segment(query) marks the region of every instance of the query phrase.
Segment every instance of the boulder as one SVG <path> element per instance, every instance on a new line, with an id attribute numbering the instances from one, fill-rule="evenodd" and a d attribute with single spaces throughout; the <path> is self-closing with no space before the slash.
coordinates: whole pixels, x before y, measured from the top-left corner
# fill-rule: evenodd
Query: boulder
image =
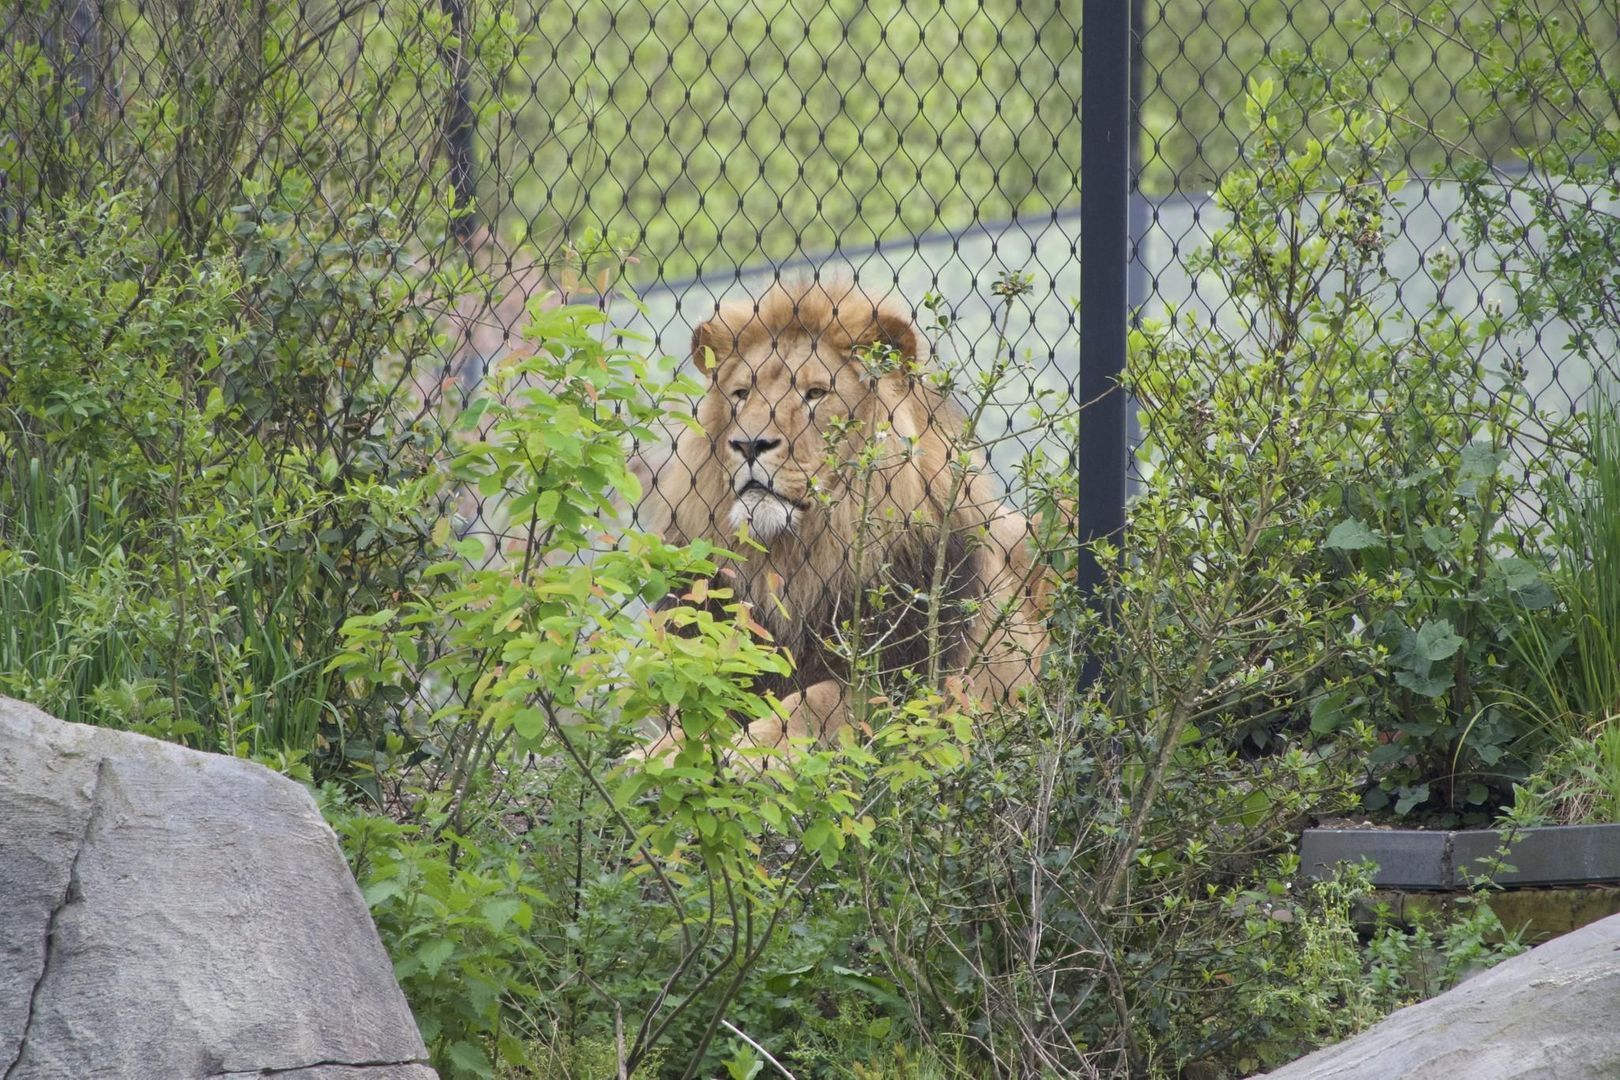
<path id="1" fill-rule="evenodd" d="M 7 1080 L 155 1080 L 272 1075 L 309 1080 L 426 1080 L 436 1076 L 367 909 L 334 838 L 306 789 L 255 763 L 190 750 L 137 735 L 60 722 L 23 703 L 0 697 L 0 1076 Z"/>
<path id="2" fill-rule="evenodd" d="M 1611 916 L 1508 960 L 1437 997 L 1400 1010 L 1360 1034 L 1267 1074 L 1270 1080 L 1393 1080 L 1404 1077 L 1466 1077 L 1470 1080 L 1608 1080 L 1620 1076 L 1620 1030 L 1613 1019 L 1620 1014 L 1620 916 Z"/>

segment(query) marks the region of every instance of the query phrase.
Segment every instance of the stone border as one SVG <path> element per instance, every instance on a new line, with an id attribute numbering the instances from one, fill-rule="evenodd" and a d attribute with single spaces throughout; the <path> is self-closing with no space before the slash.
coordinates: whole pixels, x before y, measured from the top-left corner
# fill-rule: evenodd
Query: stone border
<path id="1" fill-rule="evenodd" d="M 1300 847 L 1302 872 L 1307 878 L 1320 879 L 1330 876 L 1336 863 L 1370 860 L 1379 865 L 1371 880 L 1375 886 L 1391 888 L 1453 890 L 1469 885 L 1465 875 L 1480 876 L 1487 868 L 1479 861 L 1493 859 L 1505 836 L 1494 830 L 1446 831 L 1359 829 L 1310 829 L 1303 832 Z M 1539 886 L 1620 881 L 1620 824 L 1546 827 L 1520 830 L 1505 862 L 1514 869 L 1493 876 L 1494 883 L 1506 886 Z"/>

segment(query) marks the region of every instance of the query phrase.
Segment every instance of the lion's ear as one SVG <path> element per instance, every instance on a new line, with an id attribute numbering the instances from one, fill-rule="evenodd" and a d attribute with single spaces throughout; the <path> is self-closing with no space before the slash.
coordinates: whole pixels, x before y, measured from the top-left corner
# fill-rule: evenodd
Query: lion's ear
<path id="1" fill-rule="evenodd" d="M 722 352 L 720 345 L 720 334 L 715 320 L 710 320 L 695 326 L 692 338 L 691 349 L 692 360 L 699 372 L 712 377 L 716 372 Z"/>
<path id="2" fill-rule="evenodd" d="M 861 343 L 868 344 L 882 343 L 896 350 L 910 363 L 915 363 L 923 356 L 922 336 L 906 312 L 880 305 L 875 312 L 869 340 Z"/>

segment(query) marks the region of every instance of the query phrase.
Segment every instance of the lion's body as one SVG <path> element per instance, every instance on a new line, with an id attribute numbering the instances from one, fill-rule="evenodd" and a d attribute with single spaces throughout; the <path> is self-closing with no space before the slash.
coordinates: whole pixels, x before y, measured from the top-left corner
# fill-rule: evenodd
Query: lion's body
<path id="1" fill-rule="evenodd" d="M 880 689 L 908 676 L 962 677 L 975 696 L 996 701 L 1032 679 L 1045 643 L 1044 621 L 1034 597 L 1037 573 L 1023 517 L 992 496 L 976 457 L 965 452 L 962 415 L 919 374 L 924 343 L 906 315 L 849 288 L 817 286 L 774 290 L 758 301 L 725 306 L 694 334 L 694 357 L 712 378 L 692 428 L 682 432 L 643 503 L 675 542 L 706 541 L 748 554 L 723 581 L 796 662 L 793 677 L 764 687 L 782 696 L 793 719 L 788 734 L 822 736 L 844 721 L 852 649 L 865 657 Z M 874 374 L 866 350 L 887 347 L 890 369 Z"/>

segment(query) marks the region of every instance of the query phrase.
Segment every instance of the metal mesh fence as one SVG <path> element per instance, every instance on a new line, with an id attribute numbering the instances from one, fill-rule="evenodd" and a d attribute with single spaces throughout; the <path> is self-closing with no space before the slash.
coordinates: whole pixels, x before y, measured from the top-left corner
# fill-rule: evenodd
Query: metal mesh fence
<path id="1" fill-rule="evenodd" d="M 1372 344 L 1394 346 L 1439 311 L 1481 331 L 1469 354 L 1474 391 L 1485 398 L 1510 394 L 1523 425 L 1509 436 L 1526 476 L 1557 452 L 1545 428 L 1578 413 L 1593 386 L 1612 375 L 1616 344 L 1614 323 L 1576 305 L 1547 304 L 1530 282 L 1560 259 L 1559 245 L 1580 233 L 1607 259 L 1608 219 L 1614 212 L 1614 160 L 1604 147 L 1616 113 L 1614 73 L 1620 60 L 1620 24 L 1610 7 L 1577 3 L 1284 3 L 1238 6 L 1149 3 L 1140 39 L 1141 164 L 1134 226 L 1133 305 L 1137 319 L 1193 314 L 1233 346 L 1233 357 L 1254 359 L 1254 297 L 1234 297 L 1198 258 L 1233 221 L 1232 204 L 1217 197 L 1221 181 L 1258 155 L 1266 166 L 1246 97 L 1257 80 L 1278 84 L 1272 111 L 1291 127 L 1291 148 L 1332 139 L 1344 108 L 1388 126 L 1391 142 L 1378 150 L 1379 164 L 1360 177 L 1378 186 L 1370 224 L 1377 234 L 1363 289 L 1380 322 L 1369 331 Z M 1324 217 L 1352 200 L 1331 181 L 1346 171 L 1341 160 L 1300 218 L 1300 227 L 1320 237 Z M 1386 402 L 1397 402 L 1415 373 L 1380 369 L 1370 354 L 1356 373 Z"/>
<path id="2" fill-rule="evenodd" d="M 749 430 L 711 442 L 731 486 L 706 508 L 715 532 L 811 512 L 813 488 L 775 490 L 779 453 L 814 481 L 830 416 L 869 412 L 879 373 L 807 364 L 824 336 L 849 354 L 875 345 L 959 374 L 944 393 L 894 390 L 883 409 L 925 407 L 926 416 L 870 418 L 901 440 L 975 414 L 977 524 L 1023 521 L 1025 456 L 1067 461 L 1079 421 L 1080 159 L 1123 149 L 1086 143 L 1080 122 L 1081 0 L 855 0 L 807 7 L 782 1 L 270 0 L 13 0 L 0 65 L 0 226 L 10 267 L 70 206 L 117 200 L 119 225 L 142 246 L 108 278 L 108 304 L 131 311 L 164 271 L 202 272 L 227 255 L 240 272 L 231 333 L 186 362 L 188 395 L 218 387 L 238 418 L 203 455 L 231 453 L 244 430 L 269 454 L 305 461 L 323 489 L 358 479 L 395 483 L 432 473 L 457 448 L 454 421 L 494 380 L 536 307 L 563 299 L 600 305 L 646 349 L 691 360 L 694 329 L 720 362 L 745 352 L 751 374 L 709 419 Z M 1614 10 L 1589 0 L 1540 4 L 1154 0 L 1136 6 L 1135 139 L 1129 263 L 1085 272 L 1127 278 L 1137 327 L 1171 326 L 1142 349 L 1201 362 L 1179 373 L 1179 393 L 1195 398 L 1226 373 L 1266 359 L 1288 310 L 1229 289 L 1257 279 L 1217 265 L 1243 228 L 1242 191 L 1215 192 L 1246 167 L 1274 180 L 1314 138 L 1343 173 L 1360 153 L 1415 177 L 1398 191 L 1315 190 L 1295 209 L 1316 228 L 1331 214 L 1367 214 L 1361 255 L 1312 279 L 1324 298 L 1359 276 L 1362 362 L 1340 371 L 1347 409 L 1370 415 L 1396 408 L 1427 362 L 1433 311 L 1487 328 L 1469 346 L 1453 409 L 1461 417 L 1510 399 L 1512 449 L 1527 475 L 1549 448 L 1541 418 L 1570 414 L 1616 350 L 1606 297 L 1563 305 L 1533 287 L 1559 244 L 1560 208 L 1583 218 L 1612 212 L 1614 72 L 1620 33 Z M 333 572 L 402 583 L 438 524 L 393 522 L 389 534 L 316 507 L 307 527 L 347 553 Z M 486 539 L 489 560 L 518 540 L 499 491 L 457 488 L 443 502 L 455 536 Z M 666 506 L 638 511 L 669 522 L 695 463 L 649 445 L 641 462 Z M 826 319 L 756 319 L 784 280 L 839 299 Z M 1146 396 L 1139 416 L 1147 471 L 1167 467 L 1154 426 L 1186 415 Z M 1251 98 L 1268 78 L 1282 131 L 1267 148 Z M 0 386 L 15 393 L 35 356 L 11 342 Z M 981 411 L 973 409 L 974 379 L 1011 357 Z M 901 496 L 879 466 L 879 485 L 903 517 L 932 496 Z M 1387 145 L 1344 123 L 1356 108 L 1390 133 Z M 818 421 L 805 392 L 847 399 Z M 918 481 L 936 494 L 951 474 L 942 460 Z M 1444 437 L 1464 445 L 1479 433 L 1467 425 Z"/>

